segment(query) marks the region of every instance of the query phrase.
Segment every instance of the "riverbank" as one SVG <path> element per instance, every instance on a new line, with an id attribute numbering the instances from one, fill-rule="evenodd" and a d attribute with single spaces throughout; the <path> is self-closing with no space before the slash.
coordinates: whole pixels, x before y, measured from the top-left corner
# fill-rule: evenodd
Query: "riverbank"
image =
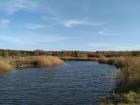
<path id="1" fill-rule="evenodd" d="M 130 57 L 126 57 L 108 58 L 100 58 L 96 60 L 100 63 L 104 63 L 109 64 L 116 66 L 116 67 L 121 70 L 117 73 L 116 88 L 114 90 L 112 95 L 109 100 L 105 102 L 105 101 L 101 100 L 103 101 L 99 104 L 102 105 L 139 105 L 140 103 L 140 57 L 136 57 L 128 56 Z"/>
<path id="2" fill-rule="evenodd" d="M 103 63 L 113 65 L 118 68 L 119 71 L 118 72 L 116 76 L 116 87 L 113 91 L 111 96 L 106 100 L 102 99 L 100 105 L 139 105 L 140 103 L 140 57 L 130 56 L 123 56 L 119 57 L 109 57 L 91 58 L 83 58 L 69 57 L 65 57 L 61 59 L 68 60 L 73 60 L 78 61 L 76 60 L 83 61 L 98 61 L 99 63 Z"/>
<path id="3" fill-rule="evenodd" d="M 119 71 L 116 76 L 117 80 L 116 81 L 116 87 L 113 92 L 111 97 L 108 98 L 110 99 L 106 101 L 102 100 L 101 105 L 134 105 L 139 105 L 140 103 L 140 57 L 130 56 L 111 57 L 104 57 L 106 56 L 98 57 L 75 57 L 67 56 L 63 57 L 45 56 L 27 56 L 23 57 L 19 56 L 8 56 L 6 57 L 2 57 L 0 58 L 0 62 L 1 68 L 0 66 L 0 71 L 7 71 L 11 70 L 15 68 L 37 67 L 45 67 L 61 65 L 66 61 L 68 60 L 71 61 L 97 61 L 100 63 L 104 63 L 116 66 L 119 70 Z"/>
<path id="4" fill-rule="evenodd" d="M 10 57 L 8 56 L 6 57 L 0 57 L 0 66 L 1 64 L 0 69 L 0 71 L 9 71 L 15 68 L 22 68 L 37 67 L 44 67 L 44 68 L 52 66 L 62 65 L 64 62 L 64 61 L 57 57 L 53 56 L 28 56 L 24 57 L 18 56 L 14 56 Z"/>
<path id="5" fill-rule="evenodd" d="M 100 63 L 104 63 L 116 66 L 119 70 L 116 76 L 116 87 L 113 91 L 112 94 L 111 98 L 110 96 L 105 102 L 105 100 L 101 100 L 101 105 L 139 105 L 140 103 L 140 57 L 130 56 L 123 56 L 119 57 L 109 57 L 91 58 L 85 58 L 69 57 L 63 57 L 60 59 L 66 60 L 83 61 L 98 61 Z"/>
<path id="6" fill-rule="evenodd" d="M 87 57 L 61 57 L 61 59 L 71 61 L 98 61 L 100 63 L 104 63 L 116 66 L 119 70 L 116 76 L 116 87 L 113 92 L 111 97 L 109 97 L 109 100 L 105 102 L 104 100 L 102 104 L 103 105 L 134 105 L 139 105 L 140 97 L 140 57 L 130 56 L 122 56 L 120 57 L 95 57 L 91 58 Z"/>
<path id="7" fill-rule="evenodd" d="M 99 64 L 98 62 L 86 61 L 66 61 L 64 65 L 55 67 L 50 67 L 46 69 L 42 68 L 27 68 L 17 69 L 13 72 L 5 73 L 0 74 L 0 79 L 1 83 L 0 88 L 1 92 L 0 93 L 0 103 L 4 105 L 10 104 L 14 105 L 19 104 L 24 104 L 26 105 L 28 103 L 34 105 L 38 104 L 39 105 L 65 105 L 69 104 L 74 105 L 98 105 L 98 98 L 102 96 L 104 97 L 108 97 L 112 89 L 113 89 L 115 80 L 112 74 L 118 70 L 113 66 L 105 64 Z M 19 100 L 18 102 L 12 100 Z M 8 101 L 7 99 L 8 96 Z"/>
<path id="8" fill-rule="evenodd" d="M 97 59 L 98 58 L 92 57 L 93 58 L 89 57 L 58 57 L 61 59 L 65 61 L 96 61 Z"/>

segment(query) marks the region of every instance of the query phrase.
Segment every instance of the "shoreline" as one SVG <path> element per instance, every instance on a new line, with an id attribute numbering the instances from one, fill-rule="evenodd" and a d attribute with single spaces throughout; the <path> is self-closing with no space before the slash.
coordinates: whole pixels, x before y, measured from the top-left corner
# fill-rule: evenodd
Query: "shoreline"
<path id="1" fill-rule="evenodd" d="M 65 61 L 96 61 L 96 59 L 94 58 L 82 58 L 78 57 L 80 58 L 76 57 L 61 57 L 59 58 Z"/>
<path id="2" fill-rule="evenodd" d="M 84 58 L 68 57 L 64 57 L 60 59 L 71 61 L 97 61 L 99 63 L 103 64 L 107 64 L 115 66 L 119 71 L 116 76 L 116 86 L 112 91 L 112 93 L 110 97 L 106 97 L 106 99 L 99 99 L 99 105 L 125 105 L 136 104 L 136 105 L 140 104 L 139 102 L 140 96 L 139 78 L 139 74 L 136 73 L 139 73 L 140 58 L 133 56 L 122 56 L 120 57 L 110 57 L 96 58 Z"/>
<path id="3" fill-rule="evenodd" d="M 140 89 L 139 84 L 140 83 L 139 76 L 139 70 L 140 58 L 131 56 L 127 57 L 121 56 L 123 57 L 104 57 L 98 58 L 94 57 L 90 58 L 84 57 L 68 57 L 52 56 L 48 58 L 46 58 L 47 56 L 37 56 L 31 57 L 33 56 L 29 56 L 27 57 L 21 57 L 5 58 L 4 61 L 7 61 L 7 59 L 11 62 L 6 64 L 5 68 L 10 64 L 15 65 L 12 67 L 17 68 L 22 68 L 41 67 L 52 67 L 56 66 L 61 65 L 65 62 L 63 61 L 95 61 L 99 63 L 102 63 L 112 65 L 119 69 L 120 71 L 116 76 L 117 80 L 116 81 L 116 85 L 115 89 L 112 90 L 112 94 L 109 98 L 105 99 L 101 99 L 99 105 L 118 105 L 121 103 L 127 105 L 126 103 L 130 104 L 128 103 L 135 103 L 136 100 L 139 99 L 140 95 L 140 93 L 137 91 L 135 90 Z M 10 67 L 7 69 L 11 69 Z M 104 100 L 109 100 L 107 101 Z M 109 102 L 111 101 L 112 103 Z"/>
<path id="4" fill-rule="evenodd" d="M 17 56 L 19 57 L 15 56 L 17 57 L 1 57 L 0 60 L 0 66 L 1 64 L 0 69 L 0 71 L 10 71 L 15 68 L 26 68 L 37 67 L 44 68 L 54 66 L 63 65 L 64 63 L 64 61 L 59 58 L 55 56 L 29 56 L 25 57 Z"/>

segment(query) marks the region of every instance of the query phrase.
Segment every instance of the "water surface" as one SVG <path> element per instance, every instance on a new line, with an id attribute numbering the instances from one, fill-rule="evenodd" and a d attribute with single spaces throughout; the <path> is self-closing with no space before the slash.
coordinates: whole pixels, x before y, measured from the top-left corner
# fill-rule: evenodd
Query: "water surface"
<path id="1" fill-rule="evenodd" d="M 99 97 L 106 97 L 110 95 L 112 90 L 114 86 L 115 79 L 112 75 L 116 70 L 116 68 L 112 66 L 105 64 L 100 64 L 96 62 L 88 61 L 69 61 L 65 62 L 64 66 L 59 67 L 55 67 L 46 69 L 36 68 L 21 69 L 17 70 L 4 74 L 0 74 L 0 105 L 97 105 L 97 101 Z"/>

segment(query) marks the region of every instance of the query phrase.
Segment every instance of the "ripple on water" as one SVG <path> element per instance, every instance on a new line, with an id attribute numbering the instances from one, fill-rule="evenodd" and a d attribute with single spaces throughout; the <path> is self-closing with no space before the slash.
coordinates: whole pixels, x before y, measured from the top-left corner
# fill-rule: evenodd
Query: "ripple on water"
<path id="1" fill-rule="evenodd" d="M 68 105 L 66 104 L 73 105 L 96 105 L 97 101 L 100 96 L 106 97 L 110 95 L 111 90 L 113 89 L 115 80 L 112 75 L 116 70 L 116 68 L 112 66 L 104 64 L 100 64 L 96 62 L 82 61 L 67 61 L 64 65 L 63 67 L 59 67 L 49 68 L 46 70 L 38 68 L 30 68 L 26 69 L 18 70 L 4 74 L 0 74 L 0 104 L 7 105 Z"/>

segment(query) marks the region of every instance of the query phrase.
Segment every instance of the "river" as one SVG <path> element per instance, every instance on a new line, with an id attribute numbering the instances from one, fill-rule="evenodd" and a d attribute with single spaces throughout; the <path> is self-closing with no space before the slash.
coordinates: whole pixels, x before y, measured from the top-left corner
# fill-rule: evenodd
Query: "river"
<path id="1" fill-rule="evenodd" d="M 106 97 L 110 96 L 111 92 L 115 85 L 115 80 L 112 73 L 116 72 L 116 68 L 113 66 L 105 64 L 100 64 L 96 62 L 90 61 L 66 61 L 64 65 L 63 66 L 46 68 L 47 69 L 38 68 L 34 68 L 18 69 L 11 72 L 5 73 L 1 73 L 0 76 L 0 105 L 97 105 L 97 100 L 98 102 L 99 97 Z"/>

